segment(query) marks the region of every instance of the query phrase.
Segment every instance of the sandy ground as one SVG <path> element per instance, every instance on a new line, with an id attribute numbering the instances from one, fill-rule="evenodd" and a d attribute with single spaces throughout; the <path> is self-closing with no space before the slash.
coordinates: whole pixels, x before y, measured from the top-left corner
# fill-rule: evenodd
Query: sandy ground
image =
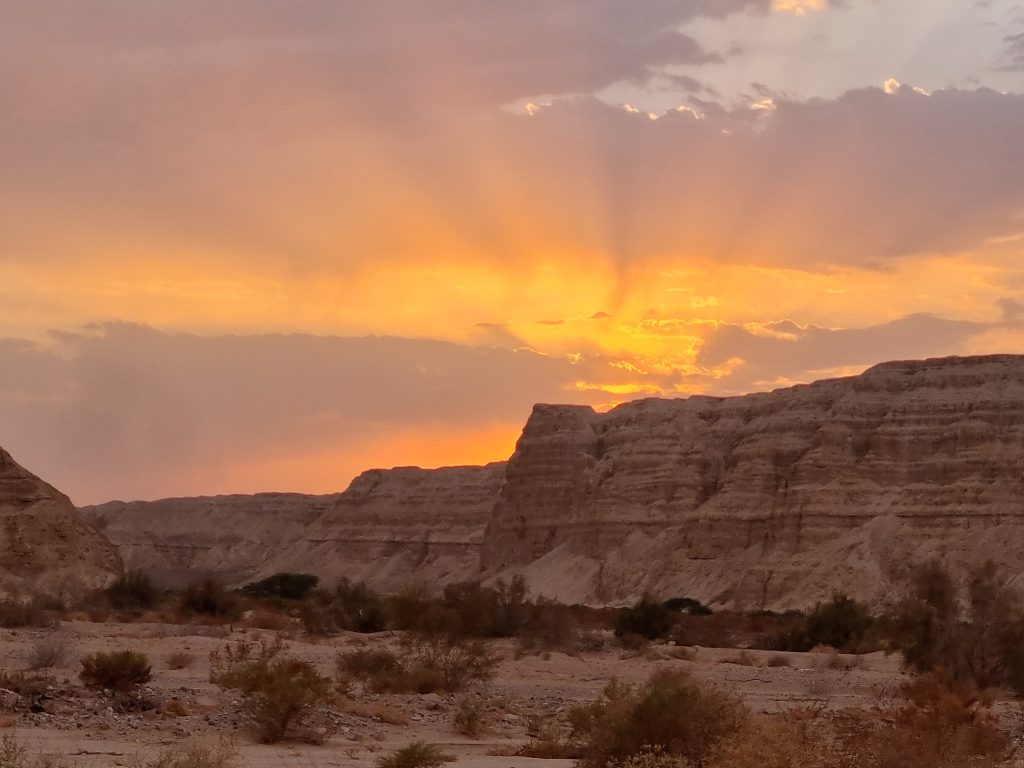
<path id="1" fill-rule="evenodd" d="M 239 748 L 241 766 L 371 766 L 378 755 L 419 738 L 442 746 L 461 768 L 514 768 L 544 764 L 544 768 L 558 768 L 571 762 L 506 756 L 528 740 L 531 725 L 555 718 L 573 704 L 594 699 L 611 677 L 638 683 L 659 667 L 684 668 L 697 678 L 733 692 L 757 710 L 777 711 L 801 705 L 868 706 L 878 694 L 893 691 L 901 680 L 897 659 L 875 654 L 859 658 L 854 669 L 832 669 L 824 654 L 786 654 L 790 667 L 745 666 L 728 662 L 738 656 L 736 650 L 699 648 L 693 662 L 674 658 L 675 648 L 657 645 L 642 654 L 615 648 L 575 657 L 556 653 L 515 658 L 513 643 L 498 644 L 505 658 L 493 682 L 475 696 L 487 710 L 488 728 L 476 740 L 457 733 L 450 722 L 456 696 L 397 696 L 358 694 L 356 700 L 409 718 L 407 724 L 392 724 L 372 716 L 346 716 L 341 729 L 322 746 L 301 744 L 257 745 L 239 720 L 237 697 L 209 683 L 209 652 L 223 648 L 228 639 L 271 637 L 274 633 L 262 630 L 235 630 L 229 637 L 203 636 L 220 633 L 220 629 L 149 624 L 101 624 L 67 621 L 56 631 L 66 642 L 68 654 L 60 666 L 48 672 L 57 679 L 52 696 L 43 701 L 44 712 L 17 711 L 3 720 L 6 733 L 13 732 L 30 750 L 63 757 L 68 766 L 130 766 L 170 745 L 231 735 Z M 106 710 L 107 700 L 75 690 L 80 657 L 92 651 L 129 649 L 147 653 L 155 673 L 151 687 L 160 700 L 179 699 L 188 715 L 178 716 L 167 713 L 119 714 Z M 290 654 L 315 663 L 323 672 L 333 674 L 335 656 L 342 650 L 394 642 L 386 636 L 347 635 L 313 643 L 301 637 L 288 640 Z M 0 631 L 0 667 L 25 670 L 28 651 L 47 632 Z M 177 650 L 194 655 L 194 665 L 184 670 L 168 670 L 167 657 Z M 777 653 L 750 652 L 762 663 Z"/>

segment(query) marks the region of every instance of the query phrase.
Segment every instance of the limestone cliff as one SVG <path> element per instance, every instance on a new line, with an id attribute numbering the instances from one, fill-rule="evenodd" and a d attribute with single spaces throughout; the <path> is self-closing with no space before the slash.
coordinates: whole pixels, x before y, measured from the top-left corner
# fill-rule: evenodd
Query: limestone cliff
<path id="1" fill-rule="evenodd" d="M 239 496 L 230 512 L 208 499 L 86 510 L 120 547 L 130 567 L 164 568 L 174 552 L 200 548 L 202 557 L 176 555 L 175 568 L 219 570 L 235 581 L 285 569 L 364 579 L 387 590 L 415 578 L 433 583 L 525 572 L 534 590 L 569 601 L 626 602 L 647 591 L 665 596 L 688 595 L 713 604 L 771 608 L 803 607 L 838 590 L 878 602 L 909 563 L 936 555 L 957 564 L 991 557 L 1020 574 L 1024 540 L 1024 356 L 990 356 L 881 364 L 857 376 L 740 397 L 634 401 L 599 415 L 588 407 L 537 405 L 509 462 L 481 468 L 375 470 L 363 474 L 345 493 L 330 497 Z M 263 499 L 293 499 L 271 514 L 264 513 Z"/>
<path id="2" fill-rule="evenodd" d="M 0 448 L 0 596 L 21 598 L 37 594 L 61 597 L 68 597 L 106 585 L 121 572 L 121 563 L 116 550 L 109 542 L 87 525 L 68 498 L 17 464 L 7 452 Z"/>
<path id="3" fill-rule="evenodd" d="M 469 579 L 477 575 L 482 534 L 495 500 L 504 465 L 495 464 L 484 467 L 454 467 L 430 470 L 409 467 L 363 472 L 344 493 L 320 496 L 296 494 L 264 494 L 172 499 L 150 502 L 112 502 L 82 509 L 87 518 L 119 546 L 127 569 L 142 570 L 163 585 L 177 586 L 211 574 L 232 585 L 286 570 L 317 573 L 328 583 L 341 577 L 364 581 L 383 589 L 395 589 L 414 580 L 434 582 Z"/>
<path id="4" fill-rule="evenodd" d="M 873 601 L 883 600 L 888 584 L 912 561 L 936 555 L 957 562 L 991 557 L 1019 574 L 1024 538 L 1024 358 L 1011 355 L 880 364 L 861 375 L 742 397 L 635 401 L 601 415 L 579 407 L 537 406 L 507 467 L 507 478 L 485 536 L 483 567 L 489 572 L 524 568 L 536 587 L 566 600 L 623 601 L 645 592 L 689 595 L 711 603 L 776 608 L 805 606 L 839 589 Z"/>

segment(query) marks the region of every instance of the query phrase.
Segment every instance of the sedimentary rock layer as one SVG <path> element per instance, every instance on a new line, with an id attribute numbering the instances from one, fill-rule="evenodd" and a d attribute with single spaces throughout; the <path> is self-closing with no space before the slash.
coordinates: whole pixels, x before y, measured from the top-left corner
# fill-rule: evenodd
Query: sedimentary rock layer
<path id="1" fill-rule="evenodd" d="M 644 593 L 692 596 L 713 604 L 775 609 L 805 606 L 840 590 L 878 603 L 911 563 L 938 556 L 956 565 L 992 558 L 1019 575 L 1024 551 L 1024 356 L 990 356 L 881 364 L 858 376 L 740 397 L 636 400 L 599 415 L 588 407 L 537 405 L 509 462 L 481 468 L 373 470 L 358 478 L 346 492 L 333 497 L 256 496 L 234 501 L 226 513 L 212 500 L 185 500 L 87 510 L 123 551 L 129 566 L 157 569 L 171 557 L 167 542 L 202 548 L 203 557 L 178 559 L 170 570 L 215 569 L 237 580 L 286 569 L 365 579 L 385 590 L 417 577 L 432 584 L 525 572 L 534 590 L 568 601 L 624 603 Z M 264 513 L 263 498 L 290 499 L 287 511 Z"/>
<path id="2" fill-rule="evenodd" d="M 0 448 L 0 596 L 21 598 L 41 594 L 59 597 L 69 597 L 106 585 L 121 572 L 121 564 L 116 549 L 86 523 L 67 497 L 16 463 L 8 453 Z"/>
<path id="3" fill-rule="evenodd" d="M 177 586 L 213 574 L 230 585 L 287 570 L 318 573 L 327 583 L 341 577 L 362 580 L 384 589 L 399 588 L 408 581 L 421 580 L 431 583 L 472 578 L 477 574 L 482 533 L 496 497 L 503 464 L 480 467 L 456 467 L 433 470 L 406 468 L 367 471 L 356 478 L 344 493 L 319 496 L 274 493 L 174 499 L 149 502 L 115 502 L 83 508 L 83 514 L 118 546 L 127 569 L 144 571 L 162 585 Z"/>

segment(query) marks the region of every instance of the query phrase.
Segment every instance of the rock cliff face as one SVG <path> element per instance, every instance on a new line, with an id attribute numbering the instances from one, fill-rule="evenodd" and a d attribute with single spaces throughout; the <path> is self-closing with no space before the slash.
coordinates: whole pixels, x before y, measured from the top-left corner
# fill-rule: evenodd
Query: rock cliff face
<path id="1" fill-rule="evenodd" d="M 481 468 L 372 470 L 357 479 L 345 493 L 332 497 L 268 497 L 293 500 L 264 517 L 262 496 L 237 499 L 229 514 L 209 499 L 87 509 L 121 549 L 130 567 L 163 568 L 177 547 L 184 552 L 199 541 L 203 556 L 175 561 L 173 569 L 219 570 L 238 580 L 286 569 L 362 579 L 387 590 L 416 577 L 433 583 L 524 572 L 534 590 L 568 601 L 624 603 L 647 591 L 664 596 L 688 595 L 713 604 L 777 609 L 803 607 L 840 590 L 877 603 L 911 562 L 938 556 L 956 565 L 992 558 L 1020 575 L 1024 538 L 1024 356 L 991 356 L 882 364 L 858 376 L 741 397 L 635 401 L 600 415 L 587 407 L 537 405 L 509 462 Z"/>
<path id="2" fill-rule="evenodd" d="M 483 467 L 458 467 L 429 470 L 406 468 L 364 471 L 342 494 L 315 496 L 296 494 L 264 494 L 172 499 L 150 502 L 113 502 L 83 509 L 84 516 L 119 546 L 127 569 L 143 570 L 162 585 L 178 586 L 210 574 L 234 585 L 282 571 L 315 572 L 328 583 L 340 577 L 363 580 L 381 589 L 396 589 L 415 579 L 431 582 L 472 579 L 477 573 L 483 531 L 496 497 L 504 465 L 496 464 Z"/>
<path id="3" fill-rule="evenodd" d="M 107 585 L 121 572 L 121 562 L 116 550 L 108 541 L 87 525 L 68 498 L 17 464 L 8 453 L 0 449 L 0 596 L 21 598 L 36 594 L 67 597 Z"/>
<path id="4" fill-rule="evenodd" d="M 1024 357 L 1000 356 L 881 364 L 859 376 L 742 397 L 636 401 L 599 415 L 586 408 L 537 406 L 521 438 L 486 533 L 482 567 L 489 572 L 524 568 L 536 586 L 565 600 L 622 601 L 644 592 L 689 595 L 711 603 L 771 608 L 802 607 L 839 590 L 878 602 L 908 563 L 935 555 L 958 563 L 991 557 L 1019 574 L 1024 543 Z"/>

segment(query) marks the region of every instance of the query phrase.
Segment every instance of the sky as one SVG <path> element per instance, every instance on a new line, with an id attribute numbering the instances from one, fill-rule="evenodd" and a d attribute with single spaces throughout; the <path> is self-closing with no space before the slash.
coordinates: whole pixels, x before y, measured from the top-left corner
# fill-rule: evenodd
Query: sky
<path id="1" fill-rule="evenodd" d="M 0 446 L 80 503 L 229 492 L 341 490 L 367 467 L 479 463 L 507 458 L 535 402 L 581 403 L 603 410 L 637 397 L 742 394 L 861 371 L 882 360 L 1024 351 L 1024 3 L 1020 0 L 193 0 L 7 0 L 0 16 Z"/>

